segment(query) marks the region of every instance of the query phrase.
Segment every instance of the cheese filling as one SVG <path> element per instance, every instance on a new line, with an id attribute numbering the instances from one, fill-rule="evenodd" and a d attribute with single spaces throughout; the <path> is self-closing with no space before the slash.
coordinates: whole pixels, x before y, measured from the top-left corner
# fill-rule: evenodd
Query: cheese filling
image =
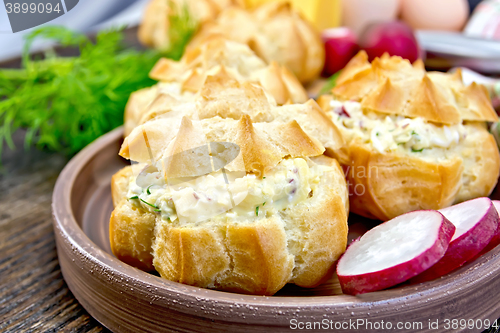
<path id="1" fill-rule="evenodd" d="M 360 103 L 351 101 L 342 102 L 333 99 L 330 104 L 332 109 L 329 113 L 332 120 L 341 131 L 347 142 L 355 138 L 361 138 L 364 143 L 371 143 L 375 149 L 382 153 L 389 151 L 403 150 L 418 153 L 425 149 L 438 148 L 451 148 L 459 144 L 465 139 L 467 134 L 465 128 L 462 124 L 445 126 L 441 126 L 426 122 L 423 118 L 407 118 L 403 116 L 393 115 L 385 115 L 373 112 L 363 112 Z"/>
<path id="2" fill-rule="evenodd" d="M 212 218 L 248 219 L 271 214 L 307 199 L 311 191 L 319 184 L 321 174 L 331 168 L 314 164 L 310 166 L 306 160 L 301 158 L 283 160 L 263 177 L 252 174 L 239 175 L 235 173 L 219 171 L 177 184 L 171 184 L 162 177 L 161 172 L 156 167 L 148 165 L 142 170 L 138 176 L 132 176 L 127 196 L 133 204 L 149 212 L 159 214 L 163 220 L 184 224 L 200 222 Z"/>

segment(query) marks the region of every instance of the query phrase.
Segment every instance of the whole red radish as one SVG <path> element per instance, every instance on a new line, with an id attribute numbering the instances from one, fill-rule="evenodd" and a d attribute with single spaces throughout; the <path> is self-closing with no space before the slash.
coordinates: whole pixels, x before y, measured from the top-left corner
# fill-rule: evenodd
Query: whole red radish
<path id="1" fill-rule="evenodd" d="M 422 282 L 432 280 L 449 273 L 462 265 L 466 262 L 476 257 L 490 242 L 497 230 L 499 221 L 499 216 L 493 204 L 489 198 L 478 198 L 439 210 L 447 219 L 455 225 L 456 230 L 445 254 L 437 263 L 411 281 L 416 282 Z"/>
<path id="2" fill-rule="evenodd" d="M 343 293 L 353 295 L 380 290 L 399 284 L 423 272 L 441 259 L 446 252 L 451 238 L 455 231 L 455 226 L 440 213 L 436 211 L 416 211 L 401 215 L 377 226 L 367 232 L 349 246 L 344 254 L 340 259 L 337 266 L 337 273 Z"/>
<path id="3" fill-rule="evenodd" d="M 328 77 L 334 74 L 346 66 L 346 65 L 350 60 L 359 50 L 357 43 L 355 34 L 348 28 L 344 27 L 334 28 L 323 31 L 322 36 L 325 48 L 325 64 L 323 69 L 322 76 Z"/>
<path id="4" fill-rule="evenodd" d="M 394 21 L 388 22 L 373 23 L 366 27 L 359 39 L 359 46 L 367 52 L 370 61 L 377 57 L 381 57 L 386 52 L 391 56 L 399 56 L 413 62 L 417 60 L 421 54 L 420 48 L 411 28 L 405 23 L 398 21 Z"/>

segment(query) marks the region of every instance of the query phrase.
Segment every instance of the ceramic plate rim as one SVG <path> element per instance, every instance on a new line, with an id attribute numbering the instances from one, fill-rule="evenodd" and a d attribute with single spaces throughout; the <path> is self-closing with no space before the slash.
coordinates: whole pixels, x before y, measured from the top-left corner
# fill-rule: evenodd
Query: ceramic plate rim
<path id="1" fill-rule="evenodd" d="M 469 284 L 478 283 L 500 269 L 485 271 L 478 280 L 476 275 L 472 281 L 470 275 L 479 268 L 485 270 L 489 263 L 500 251 L 500 247 L 496 248 L 472 263 L 465 266 L 445 277 L 418 285 L 387 290 L 355 296 L 345 295 L 319 296 L 258 296 L 230 293 L 195 287 L 167 280 L 139 270 L 122 262 L 118 259 L 102 250 L 88 238 L 79 225 L 71 208 L 71 192 L 72 186 L 78 175 L 96 153 L 108 144 L 119 139 L 123 133 L 122 126 L 102 136 L 78 153 L 65 167 L 59 176 L 54 189 L 52 207 L 54 228 L 56 232 L 61 232 L 64 238 L 83 255 L 94 261 L 96 265 L 104 268 L 115 274 L 123 276 L 136 282 L 143 283 L 154 288 L 160 288 L 169 293 L 183 294 L 187 297 L 193 297 L 216 301 L 219 307 L 226 307 L 237 302 L 264 307 L 279 307 L 286 310 L 313 308 L 320 306 L 332 306 L 345 308 L 351 306 L 361 307 L 378 302 L 382 302 L 386 304 L 399 303 L 402 298 L 424 298 L 428 301 L 442 297 L 443 292 L 453 293 L 458 291 L 453 288 L 459 281 L 465 281 Z"/>

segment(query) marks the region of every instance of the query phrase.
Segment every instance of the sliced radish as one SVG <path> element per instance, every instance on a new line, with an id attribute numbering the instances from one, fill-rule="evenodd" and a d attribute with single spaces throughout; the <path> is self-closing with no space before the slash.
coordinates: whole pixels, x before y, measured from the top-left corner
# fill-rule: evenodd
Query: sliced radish
<path id="1" fill-rule="evenodd" d="M 455 231 L 455 226 L 440 213 L 436 211 L 416 211 L 401 215 L 372 229 L 351 244 L 339 261 L 337 267 L 337 272 L 343 293 L 354 295 L 384 289 L 401 283 L 419 274 L 424 271 L 442 258 Z"/>
<path id="2" fill-rule="evenodd" d="M 488 244 L 480 253 L 480 255 L 481 255 L 488 252 L 500 244 L 500 216 L 499 218 L 497 228 L 492 238 Z M 497 216 L 500 211 L 500 201 L 496 200 L 492 200 L 493 206 L 495 207 L 497 214 Z"/>
<path id="3" fill-rule="evenodd" d="M 498 214 L 490 199 L 486 198 L 478 198 L 439 210 L 445 217 L 455 225 L 456 230 L 451 240 L 447 251 L 441 260 L 411 281 L 415 282 L 422 282 L 431 280 L 451 272 L 476 256 L 487 246 L 498 228 L 499 218 Z"/>
<path id="4" fill-rule="evenodd" d="M 484 254 L 488 252 L 500 244 L 500 217 L 499 219 L 497 227 L 497 228 L 493 236 L 487 246 L 482 250 L 472 259 L 469 261 L 472 261 L 478 258 Z M 498 214 L 499 211 L 500 213 L 500 201 L 496 200 L 492 200 L 493 205 Z"/>

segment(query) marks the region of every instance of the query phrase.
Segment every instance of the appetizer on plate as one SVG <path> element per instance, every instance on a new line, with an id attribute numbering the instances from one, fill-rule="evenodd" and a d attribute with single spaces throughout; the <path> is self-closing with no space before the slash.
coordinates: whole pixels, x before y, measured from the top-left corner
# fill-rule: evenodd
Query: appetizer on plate
<path id="1" fill-rule="evenodd" d="M 269 94 L 275 98 L 278 104 L 284 104 L 288 102 L 297 103 L 305 103 L 308 99 L 306 91 L 294 75 L 285 67 L 273 62 L 268 66 L 246 45 L 228 40 L 222 37 L 213 37 L 198 46 L 187 51 L 179 62 L 164 58 L 157 63 L 150 73 L 151 78 L 161 81 L 156 85 L 150 88 L 142 89 L 132 94 L 126 107 L 125 114 L 125 135 L 128 135 L 139 122 L 141 118 L 155 100 L 161 95 L 164 102 L 168 99 L 173 104 L 180 102 L 193 100 L 195 94 L 203 85 L 207 76 L 215 74 L 222 70 L 230 77 L 241 82 L 251 82 L 261 84 Z"/>
<path id="2" fill-rule="evenodd" d="M 475 84 L 464 86 L 460 74 L 427 73 L 419 60 L 413 64 L 398 57 L 383 56 L 369 63 L 363 50 L 343 70 L 331 95 L 321 96 L 318 102 L 341 131 L 347 146 L 347 159 L 341 159 L 351 193 L 351 208 L 353 212 L 372 218 L 387 220 L 410 211 L 422 209 L 440 209 L 465 200 L 489 195 L 497 182 L 500 166 L 500 157 L 494 138 L 488 131 L 487 122 L 497 122 L 498 118 L 490 103 L 486 90 L 482 86 Z"/>
<path id="3" fill-rule="evenodd" d="M 222 11 L 215 21 L 206 22 L 188 45 L 188 49 L 197 45 L 204 40 L 214 35 L 224 36 L 232 40 L 247 44 L 261 58 L 268 63 L 274 61 L 290 69 L 302 83 L 307 83 L 317 78 L 323 68 L 325 55 L 323 43 L 319 34 L 311 24 L 307 21 L 296 11 L 292 9 L 290 4 L 285 2 L 272 2 L 262 5 L 251 11 L 238 7 L 229 7 Z"/>
<path id="4" fill-rule="evenodd" d="M 302 83 L 310 82 L 319 76 L 324 64 L 324 48 L 319 33 L 296 11 L 288 3 L 274 2 L 268 3 L 250 11 L 235 4 L 239 1 L 221 0 L 214 1 L 216 10 L 208 11 L 203 9 L 205 3 L 209 3 L 213 1 L 186 1 L 175 1 L 188 4 L 187 8 L 191 14 L 201 24 L 199 30 L 188 45 L 187 49 L 196 48 L 202 43 L 214 36 L 222 36 L 234 41 L 246 44 L 262 59 L 268 64 L 275 62 L 286 67 L 293 72 Z M 160 49 L 167 49 L 170 44 L 169 14 L 173 9 L 168 7 L 166 0 L 155 0 L 150 3 L 143 19 L 139 32 L 139 38 L 143 44 Z"/>
<path id="5" fill-rule="evenodd" d="M 289 282 L 305 287 L 314 287 L 330 276 L 335 262 L 345 250 L 347 241 L 348 192 L 343 172 L 337 160 L 323 155 L 326 144 L 333 150 L 339 150 L 344 143 L 337 130 L 314 102 L 280 106 L 258 85 L 246 82 L 240 83 L 221 73 L 215 76 L 209 76 L 194 100 L 173 107 L 153 110 L 143 117 L 142 124 L 133 129 L 122 145 L 119 155 L 139 163 L 123 169 L 112 177 L 112 192 L 115 208 L 110 219 L 110 240 L 113 253 L 123 261 L 144 270 L 155 269 L 166 279 L 196 286 L 251 294 L 272 295 Z M 326 133 L 319 140 L 314 133 Z"/>

